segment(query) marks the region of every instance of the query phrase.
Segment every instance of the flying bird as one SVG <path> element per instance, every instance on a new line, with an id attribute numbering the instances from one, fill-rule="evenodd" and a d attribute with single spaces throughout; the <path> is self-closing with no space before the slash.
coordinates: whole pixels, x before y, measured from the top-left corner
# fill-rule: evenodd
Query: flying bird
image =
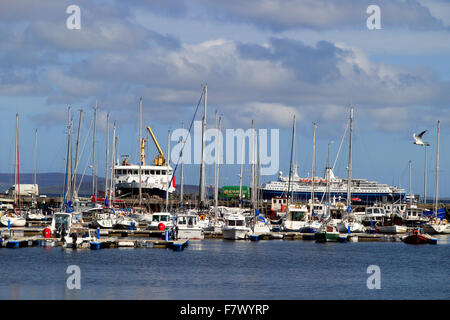
<path id="1" fill-rule="evenodd" d="M 422 140 L 423 135 L 428 131 L 426 130 L 417 135 L 414 132 L 413 137 L 416 140 L 412 143 L 414 144 L 424 146 L 429 146 L 430 144 L 426 142 L 423 142 L 423 138 Z"/>

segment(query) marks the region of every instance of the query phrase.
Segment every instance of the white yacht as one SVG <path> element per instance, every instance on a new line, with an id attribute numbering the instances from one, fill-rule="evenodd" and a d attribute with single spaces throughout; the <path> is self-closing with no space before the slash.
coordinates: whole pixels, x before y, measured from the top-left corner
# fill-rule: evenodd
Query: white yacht
<path id="1" fill-rule="evenodd" d="M 246 217 L 240 213 L 234 213 L 226 216 L 225 220 L 225 224 L 222 229 L 223 233 L 223 238 L 231 240 L 243 240 L 247 238 L 251 231 L 250 227 L 248 225 Z"/>
<path id="2" fill-rule="evenodd" d="M 24 227 L 26 224 L 26 220 L 23 216 L 15 214 L 16 213 L 8 212 L 10 213 L 6 213 L 0 218 L 0 222 L 3 226 L 8 227 L 8 223 L 9 221 L 10 227 Z"/>
<path id="3" fill-rule="evenodd" d="M 182 239 L 197 240 L 204 239 L 204 235 L 202 227 L 199 224 L 199 216 L 192 214 L 179 214 L 176 218 L 175 222 L 176 238 L 178 239 Z"/>
<path id="4" fill-rule="evenodd" d="M 289 232 L 290 231 L 295 231 L 299 232 L 301 228 L 305 227 L 307 221 L 308 211 L 307 207 L 305 206 L 300 206 L 296 205 L 298 206 L 289 206 L 289 209 L 286 216 L 282 223 L 282 227 L 285 231 Z"/>

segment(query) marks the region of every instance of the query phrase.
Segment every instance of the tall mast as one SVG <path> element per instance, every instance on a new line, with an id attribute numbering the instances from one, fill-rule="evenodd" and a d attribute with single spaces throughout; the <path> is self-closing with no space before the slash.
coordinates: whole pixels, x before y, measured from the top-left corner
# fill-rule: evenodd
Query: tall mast
<path id="1" fill-rule="evenodd" d="M 93 144 L 92 149 L 93 147 L 92 154 L 92 194 L 95 199 L 96 196 L 96 183 L 95 178 L 96 174 L 95 169 L 95 148 L 96 128 L 96 121 L 98 105 L 96 100 L 96 105 L 94 109 L 94 120 L 93 139 Z"/>
<path id="2" fill-rule="evenodd" d="M 256 197 L 255 182 L 255 159 L 256 161 L 255 152 L 255 135 L 254 124 L 254 120 L 252 120 L 252 125 L 251 130 L 252 134 L 251 138 L 253 142 L 248 145 L 252 145 L 251 156 L 251 199 L 252 209 L 255 214 L 255 201 Z"/>
<path id="3" fill-rule="evenodd" d="M 20 187 L 20 170 L 19 149 L 19 134 L 18 130 L 19 126 L 18 121 L 19 116 L 20 115 L 16 114 L 16 157 L 15 155 L 16 160 L 16 164 L 15 168 L 16 172 L 15 177 L 15 185 L 17 188 L 17 190 L 15 190 L 17 205 L 20 214 L 21 210 Z"/>
<path id="4" fill-rule="evenodd" d="M 109 192 L 110 196 L 110 200 L 109 202 L 111 207 L 115 194 L 114 186 L 115 168 L 115 161 L 116 155 L 117 149 L 116 151 L 117 146 L 116 139 L 116 121 L 114 121 L 113 130 L 113 148 L 111 162 L 111 172 L 110 187 Z"/>
<path id="5" fill-rule="evenodd" d="M 82 117 L 82 112 L 83 112 L 80 108 L 79 112 L 80 112 L 78 128 L 76 145 L 75 162 L 75 166 L 73 174 L 73 178 L 72 187 L 73 185 L 72 197 L 74 198 L 78 196 L 76 193 L 77 193 L 76 187 L 77 175 L 77 171 L 79 163 L 79 147 L 81 131 Z"/>
<path id="6" fill-rule="evenodd" d="M 205 84 L 204 89 L 204 109 L 202 123 L 202 146 L 201 157 L 200 176 L 199 191 L 199 195 L 200 207 L 203 207 L 205 204 L 205 165 L 204 161 L 205 155 L 205 148 L 206 126 L 206 122 L 207 100 L 207 84 Z"/>
<path id="7" fill-rule="evenodd" d="M 439 183 L 439 144 L 440 126 L 440 122 L 438 119 L 437 124 L 437 144 L 436 159 L 436 163 L 435 182 L 435 214 L 437 218 L 438 203 L 438 199 L 439 195 L 438 191 Z"/>
<path id="8" fill-rule="evenodd" d="M 219 182 L 219 172 L 220 154 L 221 146 L 220 135 L 218 135 L 218 138 L 216 142 L 216 151 L 215 149 L 216 156 L 216 160 L 215 167 L 216 165 L 215 175 L 214 198 L 215 202 L 214 209 L 214 215 L 216 219 L 217 217 L 218 196 Z M 220 133 L 221 127 L 221 118 L 220 116 L 218 122 L 218 126 L 217 128 Z"/>
<path id="9" fill-rule="evenodd" d="M 139 150 L 139 155 L 140 153 L 139 162 L 139 207 L 141 211 L 142 201 L 142 180 L 141 176 L 142 164 L 142 150 L 141 146 L 142 134 L 142 97 L 140 97 L 139 110 L 139 139 L 138 137 L 139 144 L 138 142 Z"/>
<path id="10" fill-rule="evenodd" d="M 411 206 L 413 202 L 412 185 L 412 162 L 410 159 L 409 164 L 409 188 L 410 202 L 410 206 Z"/>
<path id="11" fill-rule="evenodd" d="M 425 158 L 424 159 L 424 196 L 423 203 L 426 204 L 427 185 L 427 144 L 425 144 L 424 147 Z"/>
<path id="12" fill-rule="evenodd" d="M 181 159 L 180 170 L 180 204 L 182 208 L 183 206 L 184 188 L 184 184 L 183 180 L 184 176 L 184 167 L 183 154 L 181 149 L 180 155 Z M 182 145 L 184 145 L 184 137 L 182 137 L 180 138 Z M 184 123 L 182 123 L 182 130 L 184 134 Z"/>
<path id="13" fill-rule="evenodd" d="M 244 137 L 242 137 L 241 150 L 241 161 L 240 172 L 239 176 L 240 180 L 239 199 L 239 207 L 242 208 L 242 183 L 243 175 L 244 157 Z"/>
<path id="14" fill-rule="evenodd" d="M 295 129 L 296 123 L 295 116 L 294 114 L 293 119 L 292 135 L 291 152 L 290 160 L 289 175 L 288 183 L 287 200 L 287 209 L 289 212 L 289 200 L 291 183 L 292 171 L 292 167 L 293 157 L 295 145 Z"/>
<path id="15" fill-rule="evenodd" d="M 167 162 L 166 181 L 166 212 L 168 212 L 169 208 L 169 189 L 171 182 L 169 178 L 170 157 L 170 130 L 168 130 L 168 141 L 167 158 Z"/>
<path id="16" fill-rule="evenodd" d="M 34 175 L 33 182 L 34 186 L 33 197 L 33 202 L 37 201 L 36 200 L 35 198 L 36 194 L 37 178 L 37 129 L 35 129 L 35 136 L 34 153 Z"/>
<path id="17" fill-rule="evenodd" d="M 109 183 L 108 179 L 109 175 L 109 115 L 110 117 L 109 113 L 107 113 L 106 122 L 106 152 L 105 171 L 105 200 L 108 196 L 108 191 Z"/>
<path id="18" fill-rule="evenodd" d="M 349 152 L 348 169 L 347 190 L 347 207 L 351 207 L 351 196 L 352 176 L 352 144 L 353 124 L 353 107 L 351 107 L 350 114 L 349 138 Z"/>
<path id="19" fill-rule="evenodd" d="M 317 124 L 315 123 L 313 123 L 313 129 L 314 127 L 313 136 L 313 147 L 312 174 L 312 178 L 311 182 L 312 184 L 311 203 L 311 213 L 315 212 L 314 211 L 315 194 L 314 190 L 315 191 L 314 187 L 315 187 L 314 183 L 315 173 L 315 167 L 316 159 L 315 161 L 316 153 L 316 132 Z"/>

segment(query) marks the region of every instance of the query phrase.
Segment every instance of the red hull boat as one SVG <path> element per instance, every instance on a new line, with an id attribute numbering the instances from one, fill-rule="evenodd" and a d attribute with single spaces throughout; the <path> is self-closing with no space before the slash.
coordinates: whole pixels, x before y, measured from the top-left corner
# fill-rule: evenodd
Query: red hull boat
<path id="1" fill-rule="evenodd" d="M 419 229 L 418 231 L 417 229 L 413 231 L 413 233 L 405 237 L 403 241 L 406 243 L 411 244 L 436 244 L 437 242 L 437 240 L 432 238 L 428 235 L 419 233 Z"/>

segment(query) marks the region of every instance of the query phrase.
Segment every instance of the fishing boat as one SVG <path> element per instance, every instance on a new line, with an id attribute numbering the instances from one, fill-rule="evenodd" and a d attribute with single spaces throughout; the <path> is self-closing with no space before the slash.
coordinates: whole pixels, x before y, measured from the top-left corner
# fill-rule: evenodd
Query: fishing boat
<path id="1" fill-rule="evenodd" d="M 204 239 L 204 233 L 202 228 L 199 224 L 199 216 L 192 214 L 181 214 L 176 217 L 175 224 L 175 238 L 180 239 L 199 240 Z"/>
<path id="2" fill-rule="evenodd" d="M 404 237 L 403 240 L 405 243 L 412 244 L 437 244 L 437 240 L 431 237 L 427 234 L 424 234 L 420 233 L 418 229 L 414 229 L 413 233 Z"/>
<path id="3" fill-rule="evenodd" d="M 366 207 L 364 216 L 362 218 L 362 224 L 366 227 L 373 227 L 379 223 L 381 223 L 385 217 L 385 213 L 384 208 L 380 207 Z"/>
<path id="4" fill-rule="evenodd" d="M 225 224 L 222 229 L 224 239 L 233 240 L 242 240 L 246 239 L 251 231 L 251 229 L 248 225 L 246 217 L 242 214 L 238 213 L 234 213 L 228 215 L 225 219 Z"/>
<path id="5" fill-rule="evenodd" d="M 153 213 L 152 217 L 152 221 L 147 225 L 147 229 L 150 230 L 160 230 L 158 231 L 170 230 L 174 226 L 173 219 L 173 215 L 169 212 L 156 212 L 158 213 Z"/>

